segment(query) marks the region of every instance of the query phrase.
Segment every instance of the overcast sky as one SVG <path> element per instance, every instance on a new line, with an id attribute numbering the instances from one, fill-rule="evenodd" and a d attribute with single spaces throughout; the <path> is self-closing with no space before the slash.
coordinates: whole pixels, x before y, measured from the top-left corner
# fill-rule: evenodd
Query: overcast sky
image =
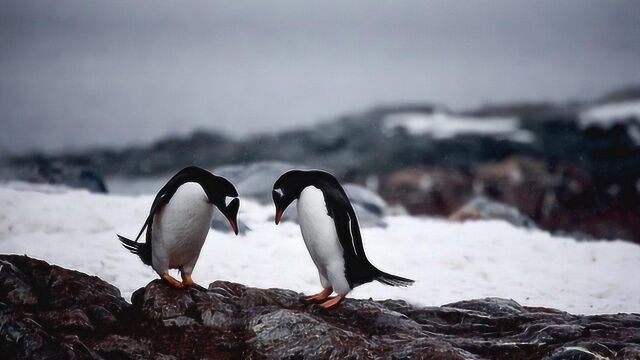
<path id="1" fill-rule="evenodd" d="M 614 88 L 640 83 L 640 2 L 628 0 L 571 0 L 519 1 L 512 0 L 370 1 L 178 1 L 137 0 L 133 1 L 0 1 L 0 152 L 22 152 L 34 149 L 53 150 L 145 143 L 172 133 L 186 134 L 198 128 L 211 129 L 237 136 L 310 124 L 376 105 L 399 102 L 439 102 L 454 108 L 466 108 L 487 102 L 518 100 L 558 100 L 594 97 Z"/>

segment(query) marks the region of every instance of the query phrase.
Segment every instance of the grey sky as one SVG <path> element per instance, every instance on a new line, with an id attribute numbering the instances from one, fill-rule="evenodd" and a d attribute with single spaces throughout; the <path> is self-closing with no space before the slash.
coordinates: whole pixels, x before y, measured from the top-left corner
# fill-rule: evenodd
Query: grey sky
<path id="1" fill-rule="evenodd" d="M 0 152 L 22 152 L 32 149 L 57 150 L 147 142 L 170 133 L 187 133 L 197 128 L 213 129 L 237 136 L 311 124 L 347 112 L 360 110 L 374 105 L 398 102 L 440 102 L 458 109 L 492 101 L 588 98 L 618 87 L 640 82 L 640 2 L 628 0 L 550 0 L 529 2 L 514 0 L 369 1 L 186 1 L 0 1 Z"/>

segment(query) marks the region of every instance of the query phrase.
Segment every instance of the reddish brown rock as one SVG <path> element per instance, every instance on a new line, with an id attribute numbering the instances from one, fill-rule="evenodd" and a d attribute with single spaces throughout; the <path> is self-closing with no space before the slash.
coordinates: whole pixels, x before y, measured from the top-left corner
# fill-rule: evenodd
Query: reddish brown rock
<path id="1" fill-rule="evenodd" d="M 348 299 L 334 310 L 326 311 L 300 301 L 302 294 L 283 289 L 257 289 L 222 281 L 213 282 L 208 288 L 173 289 L 157 279 L 135 292 L 130 305 L 121 298 L 117 289 L 96 277 L 65 269 L 22 256 L 0 254 L 0 359 L 277 359 L 369 359 L 373 358 L 420 359 L 541 359 L 590 359 L 598 356 L 635 359 L 640 355 L 640 314 L 577 316 L 553 309 L 524 307 L 511 300 L 492 298 L 464 301 L 439 307 L 416 307 L 397 300 L 378 301 Z"/>
<path id="2" fill-rule="evenodd" d="M 621 239 L 629 240 L 640 243 L 640 209 L 637 205 L 637 189 L 629 190 L 616 185 L 602 186 L 595 184 L 588 174 L 575 165 L 560 162 L 552 164 L 523 156 L 513 156 L 500 161 L 482 163 L 466 170 L 430 167 L 400 169 L 381 177 L 379 192 L 390 204 L 404 207 L 410 214 L 452 217 L 456 220 L 487 217 L 462 209 L 472 200 L 482 197 L 514 208 L 541 228 L 562 234 L 571 234 L 574 238 Z"/>

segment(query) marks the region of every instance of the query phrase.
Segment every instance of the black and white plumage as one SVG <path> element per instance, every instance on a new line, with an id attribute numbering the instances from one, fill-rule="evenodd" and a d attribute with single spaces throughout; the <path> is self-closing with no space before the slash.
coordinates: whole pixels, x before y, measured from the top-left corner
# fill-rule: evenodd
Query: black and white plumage
<path id="1" fill-rule="evenodd" d="M 228 220 L 236 234 L 238 233 L 237 222 L 237 214 L 239 207 L 238 193 L 232 183 L 201 168 L 191 166 L 180 171 L 169 180 L 156 195 L 147 218 L 135 240 L 133 241 L 118 235 L 121 242 L 126 249 L 139 256 L 143 263 L 151 266 L 162 277 L 174 285 L 179 286 L 179 282 L 168 275 L 168 270 L 172 268 L 180 269 L 186 282 L 191 283 L 190 277 L 209 230 L 215 205 Z M 137 242 L 146 229 L 146 243 Z"/>
<path id="2" fill-rule="evenodd" d="M 413 280 L 389 274 L 378 269 L 368 260 L 364 251 L 360 229 L 356 215 L 347 195 L 342 187 L 334 176 L 326 172 L 318 170 L 292 170 L 282 175 L 275 183 L 272 195 L 276 210 L 276 225 L 280 220 L 285 210 L 295 199 L 299 200 L 297 205 L 300 225 L 304 241 L 318 270 L 321 283 L 325 289 L 332 289 L 340 296 L 344 296 L 355 287 L 374 280 L 390 286 L 407 286 L 412 284 Z"/>

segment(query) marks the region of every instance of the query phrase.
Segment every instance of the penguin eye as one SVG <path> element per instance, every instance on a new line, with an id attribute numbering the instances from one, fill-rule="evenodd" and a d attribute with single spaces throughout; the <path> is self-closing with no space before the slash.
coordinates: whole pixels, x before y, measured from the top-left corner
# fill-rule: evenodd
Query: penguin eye
<path id="1" fill-rule="evenodd" d="M 276 194 L 278 194 L 279 197 L 282 197 L 284 194 L 282 190 L 283 189 L 278 188 L 273 190 Z"/>
<path id="2" fill-rule="evenodd" d="M 225 199 L 225 206 L 228 207 L 231 202 L 232 201 L 236 198 L 234 197 L 226 196 Z"/>

